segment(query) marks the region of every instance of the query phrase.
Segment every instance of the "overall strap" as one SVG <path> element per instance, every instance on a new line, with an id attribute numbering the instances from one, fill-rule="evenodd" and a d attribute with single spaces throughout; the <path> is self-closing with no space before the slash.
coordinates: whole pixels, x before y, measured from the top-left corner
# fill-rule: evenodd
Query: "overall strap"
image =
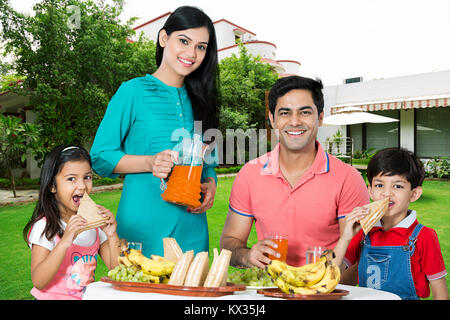
<path id="1" fill-rule="evenodd" d="M 364 235 L 360 242 L 360 245 L 361 247 L 365 245 L 369 245 L 369 246 L 371 245 L 371 241 L 369 235 L 369 234 L 365 235 Z"/>
<path id="2" fill-rule="evenodd" d="M 414 229 L 412 233 L 408 239 L 407 242 L 403 248 L 405 251 L 409 251 L 411 254 L 411 256 L 414 252 L 415 248 L 415 244 L 418 238 L 418 236 L 424 225 L 420 224 L 418 224 Z"/>

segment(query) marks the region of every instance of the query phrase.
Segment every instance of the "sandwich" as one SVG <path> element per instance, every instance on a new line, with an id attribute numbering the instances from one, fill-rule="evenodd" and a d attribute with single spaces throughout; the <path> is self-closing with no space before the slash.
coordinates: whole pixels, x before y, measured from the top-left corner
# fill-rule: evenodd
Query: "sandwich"
<path id="1" fill-rule="evenodd" d="M 208 252 L 204 251 L 205 252 L 200 252 L 196 254 L 194 259 L 189 268 L 187 273 L 184 285 L 187 286 L 196 286 L 194 287 L 202 286 L 208 273 L 209 267 L 209 261 Z"/>
<path id="2" fill-rule="evenodd" d="M 176 263 L 181 257 L 183 253 L 177 242 L 174 238 L 166 237 L 168 238 L 163 238 L 164 256 L 164 258 L 168 260 Z"/>
<path id="3" fill-rule="evenodd" d="M 169 285 L 180 285 L 180 286 L 184 284 L 187 273 L 190 266 L 194 257 L 194 252 L 195 251 L 192 250 L 185 252 L 176 263 L 173 269 L 168 282 Z"/>
<path id="4" fill-rule="evenodd" d="M 373 227 L 386 213 L 388 209 L 389 203 L 389 198 L 386 198 L 381 200 L 375 201 L 373 202 L 363 206 L 364 207 L 369 209 L 369 214 L 364 217 L 364 218 L 360 220 L 360 224 L 362 227 L 364 234 L 368 234 Z"/>
<path id="5" fill-rule="evenodd" d="M 78 209 L 77 214 L 81 216 L 87 220 L 87 224 L 85 228 L 84 228 L 78 233 L 88 230 L 100 227 L 106 224 L 107 218 L 102 217 L 98 212 L 99 210 L 97 206 L 94 201 L 90 198 L 86 192 L 85 192 L 83 196 L 80 201 L 80 205 Z"/>
<path id="6" fill-rule="evenodd" d="M 214 258 L 210 269 L 207 275 L 203 287 L 218 287 L 226 285 L 226 280 L 228 272 L 228 269 L 231 257 L 231 251 L 224 249 L 221 250 L 220 255 L 217 254 L 217 249 L 214 250 Z"/>

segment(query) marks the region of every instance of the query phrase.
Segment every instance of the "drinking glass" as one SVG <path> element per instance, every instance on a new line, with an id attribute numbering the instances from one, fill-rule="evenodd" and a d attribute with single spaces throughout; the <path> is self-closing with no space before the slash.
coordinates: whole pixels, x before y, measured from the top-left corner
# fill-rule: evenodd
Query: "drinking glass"
<path id="1" fill-rule="evenodd" d="M 269 239 L 277 244 L 279 246 L 276 248 L 271 247 L 280 254 L 280 258 L 271 255 L 269 254 L 267 255 L 270 259 L 275 260 L 279 260 L 285 262 L 286 262 L 287 258 L 288 241 L 288 237 L 286 234 L 278 233 L 270 233 L 265 239 Z"/>
<path id="2" fill-rule="evenodd" d="M 327 248 L 320 246 L 308 246 L 306 252 L 306 264 L 308 264 L 317 262 L 324 251 L 328 249 Z"/>

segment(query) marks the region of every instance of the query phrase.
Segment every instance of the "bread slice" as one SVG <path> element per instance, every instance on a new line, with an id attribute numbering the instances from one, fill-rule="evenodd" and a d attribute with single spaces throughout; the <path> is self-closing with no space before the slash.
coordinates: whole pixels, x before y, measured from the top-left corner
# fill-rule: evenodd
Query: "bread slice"
<path id="1" fill-rule="evenodd" d="M 208 273 L 209 267 L 209 259 L 208 252 L 204 251 L 205 252 L 200 252 L 196 254 L 194 259 L 190 266 L 188 271 L 186 277 L 184 285 L 187 286 L 202 286 Z"/>
<path id="2" fill-rule="evenodd" d="M 183 253 L 177 242 L 174 238 L 166 237 L 168 238 L 163 238 L 164 256 L 164 258 L 168 260 L 176 263 L 181 257 Z"/>
<path id="3" fill-rule="evenodd" d="M 373 227 L 384 215 L 387 212 L 389 204 L 389 198 L 384 198 L 386 199 L 378 200 L 364 206 L 363 207 L 369 208 L 369 213 L 367 216 L 360 220 L 360 223 L 362 227 L 364 233 L 367 235 Z"/>
<path id="4" fill-rule="evenodd" d="M 87 226 L 81 230 L 80 233 L 84 231 L 100 227 L 106 224 L 107 219 L 102 217 L 98 212 L 98 208 L 96 204 L 89 196 L 86 191 L 80 201 L 80 205 L 78 209 L 77 214 L 81 216 L 87 220 Z"/>
<path id="5" fill-rule="evenodd" d="M 190 266 L 194 257 L 194 252 L 195 251 L 192 250 L 185 252 L 177 262 L 174 267 L 169 279 L 168 284 L 171 285 L 182 285 L 184 284 L 187 273 Z"/>
<path id="6" fill-rule="evenodd" d="M 231 257 L 231 251 L 226 249 L 222 249 L 219 256 L 215 255 L 210 269 L 205 280 L 204 287 L 217 287 L 221 286 L 226 285 L 226 278 L 228 273 L 228 269 Z"/>

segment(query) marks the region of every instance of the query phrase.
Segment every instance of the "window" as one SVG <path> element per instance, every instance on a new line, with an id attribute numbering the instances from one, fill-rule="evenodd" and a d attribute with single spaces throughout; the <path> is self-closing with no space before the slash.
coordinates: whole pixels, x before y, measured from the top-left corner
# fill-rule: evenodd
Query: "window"
<path id="1" fill-rule="evenodd" d="M 344 84 L 348 84 L 352 83 L 363 82 L 363 78 L 361 77 L 353 77 L 355 78 L 350 78 L 344 79 Z"/>
<path id="2" fill-rule="evenodd" d="M 419 157 L 432 157 L 439 156 L 450 157 L 450 131 L 449 127 L 450 119 L 450 107 L 440 107 L 438 108 L 416 109 L 416 119 L 415 123 L 416 141 L 416 152 Z"/>
<path id="3" fill-rule="evenodd" d="M 399 122 L 390 122 L 388 123 L 366 123 L 366 149 L 373 148 L 377 150 L 389 147 L 399 147 Z M 384 111 L 370 112 L 372 113 L 396 119 L 399 119 L 400 110 L 388 110 Z"/>

